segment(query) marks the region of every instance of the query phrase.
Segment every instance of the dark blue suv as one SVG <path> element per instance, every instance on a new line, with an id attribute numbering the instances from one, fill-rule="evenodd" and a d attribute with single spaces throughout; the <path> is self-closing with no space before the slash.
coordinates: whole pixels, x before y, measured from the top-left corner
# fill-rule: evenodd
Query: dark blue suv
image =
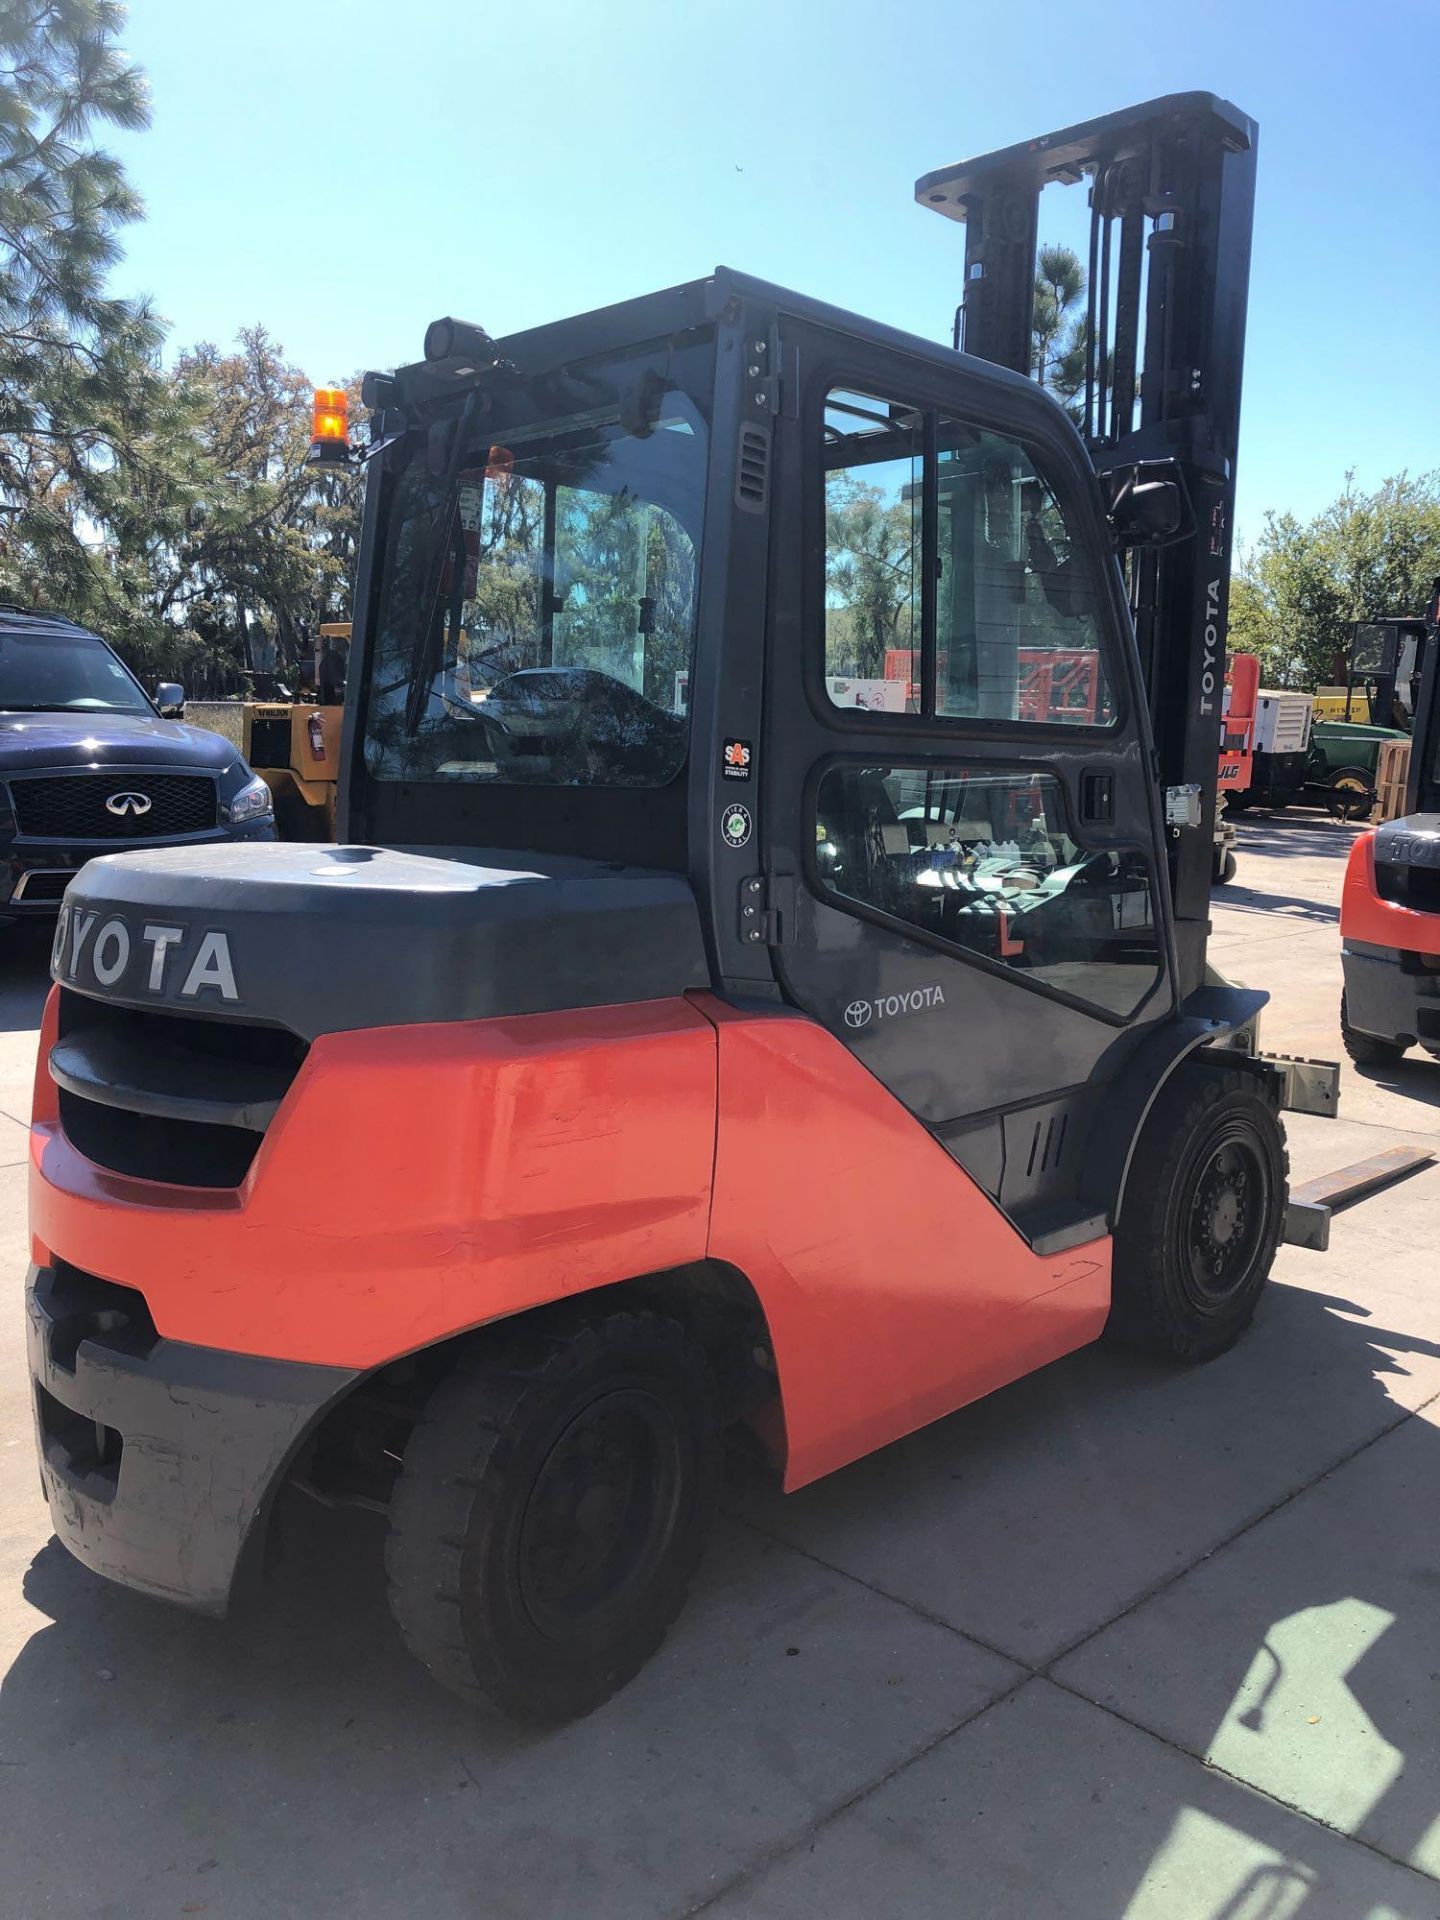
<path id="1" fill-rule="evenodd" d="M 271 840 L 277 836 L 270 790 L 225 737 L 181 723 L 185 694 L 179 685 L 161 684 L 153 701 L 102 638 L 62 616 L 0 605 L 0 855 L 0 923 L 54 914 L 72 874 L 98 853 L 229 840 Z"/>

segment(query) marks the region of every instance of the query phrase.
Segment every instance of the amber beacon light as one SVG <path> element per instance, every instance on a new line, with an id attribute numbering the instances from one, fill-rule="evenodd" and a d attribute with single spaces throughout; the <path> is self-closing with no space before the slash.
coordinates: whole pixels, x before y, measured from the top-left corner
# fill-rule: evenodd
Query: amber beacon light
<path id="1" fill-rule="evenodd" d="M 313 462 L 342 462 L 349 457 L 348 420 L 348 398 L 344 389 L 337 387 L 322 387 L 314 389 L 312 409 L 312 435 L 310 457 Z"/>

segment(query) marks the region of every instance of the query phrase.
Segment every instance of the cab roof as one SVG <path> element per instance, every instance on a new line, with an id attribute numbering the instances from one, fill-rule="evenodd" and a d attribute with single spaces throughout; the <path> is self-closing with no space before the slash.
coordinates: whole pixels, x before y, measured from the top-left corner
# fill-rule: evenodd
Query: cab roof
<path id="1" fill-rule="evenodd" d="M 714 324 L 727 316 L 737 303 L 762 307 L 876 344 L 885 345 L 935 365 L 952 369 L 960 362 L 990 379 L 1036 395 L 1038 388 L 1029 378 L 924 337 L 722 266 L 706 277 L 516 333 L 495 341 L 496 353 L 526 376 L 554 371 L 571 362 Z M 403 400 L 412 406 L 461 393 L 477 374 L 471 357 L 458 356 L 452 361 L 416 362 L 396 370 Z"/>

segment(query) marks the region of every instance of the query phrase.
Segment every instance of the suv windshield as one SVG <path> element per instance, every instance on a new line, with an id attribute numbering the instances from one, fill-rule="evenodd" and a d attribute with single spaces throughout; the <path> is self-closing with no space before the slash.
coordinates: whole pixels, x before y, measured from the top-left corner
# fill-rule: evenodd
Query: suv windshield
<path id="1" fill-rule="evenodd" d="M 707 450 L 704 416 L 673 376 L 684 352 L 670 352 L 568 373 L 545 387 L 514 375 L 498 380 L 476 427 L 450 423 L 412 434 L 409 458 L 398 479 L 387 528 L 364 728 L 365 765 L 379 779 L 656 787 L 675 777 L 684 762 Z"/>
<path id="2" fill-rule="evenodd" d="M 154 710 L 131 675 L 103 642 L 88 634 L 56 627 L 45 631 L 19 631 L 0 627 L 0 711 L 116 711 L 151 714 Z"/>

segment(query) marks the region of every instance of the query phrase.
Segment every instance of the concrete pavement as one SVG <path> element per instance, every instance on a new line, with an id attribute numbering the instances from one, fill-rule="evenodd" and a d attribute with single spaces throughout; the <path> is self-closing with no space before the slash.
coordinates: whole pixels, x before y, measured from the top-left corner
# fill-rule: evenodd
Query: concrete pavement
<path id="1" fill-rule="evenodd" d="M 0 1341 L 0 1916 L 305 1916 L 755 1916 L 1064 1916 L 1066 1920 L 1423 1920 L 1440 1914 L 1440 1313 L 1440 1172 L 1428 1172 L 1336 1219 L 1328 1255 L 1285 1249 L 1253 1335 L 1201 1371 L 1177 1371 L 1097 1350 L 1078 1355 L 789 1500 L 739 1485 L 692 1604 L 660 1658 L 618 1699 L 576 1728 L 525 1736 L 482 1721 L 442 1695 L 400 1649 L 383 1606 L 377 1520 L 295 1508 L 276 1575 L 256 1611 L 224 1626 L 188 1618 L 98 1582 L 52 1544 L 36 1489 L 16 1298 L 24 1259 L 22 1137 L 44 964 L 41 946 L 0 960 L 0 1250 L 13 1290 Z M 1242 823 L 1237 881 L 1217 896 L 1215 956 L 1229 973 L 1273 990 L 1268 1045 L 1339 1058 L 1337 892 L 1351 830 L 1299 817 Z M 1412 1138 L 1440 1137 L 1440 1069 L 1423 1060 L 1381 1077 L 1346 1072 L 1340 1121 L 1290 1121 L 1298 1178 Z"/>

